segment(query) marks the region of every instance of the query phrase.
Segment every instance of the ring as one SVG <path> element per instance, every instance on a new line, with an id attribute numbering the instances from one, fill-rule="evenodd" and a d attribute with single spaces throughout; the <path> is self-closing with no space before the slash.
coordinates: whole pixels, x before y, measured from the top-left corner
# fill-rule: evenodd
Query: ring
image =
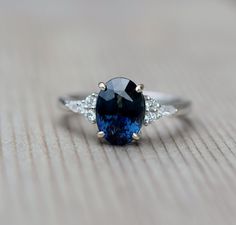
<path id="1" fill-rule="evenodd" d="M 137 85 L 132 81 L 123 77 L 118 77 L 110 80 L 107 83 L 101 82 L 98 85 L 100 92 L 87 95 L 68 96 L 59 98 L 60 103 L 67 109 L 75 113 L 78 113 L 84 115 L 90 123 L 97 124 L 98 130 L 97 135 L 99 139 L 104 139 L 112 145 L 125 145 L 140 139 L 140 132 L 143 125 L 147 126 L 153 122 L 167 116 L 185 116 L 190 110 L 191 106 L 191 102 L 187 100 L 174 96 L 157 92 L 148 92 L 144 91 L 144 85 L 142 84 Z"/>

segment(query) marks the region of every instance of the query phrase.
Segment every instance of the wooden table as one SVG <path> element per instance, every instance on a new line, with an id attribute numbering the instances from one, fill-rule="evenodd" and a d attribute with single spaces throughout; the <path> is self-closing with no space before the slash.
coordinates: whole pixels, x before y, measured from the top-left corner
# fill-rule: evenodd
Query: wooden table
<path id="1" fill-rule="evenodd" d="M 69 225 L 77 224 L 128 225 L 154 224 L 163 225 L 236 225 L 236 37 L 236 6 L 234 1 L 227 0 L 173 1 L 46 1 L 24 1 L 5 1 L 0 3 L 0 175 L 0 225 L 32 225 L 36 224 Z M 97 83 L 119 75 L 127 76 L 138 83 L 144 82 L 146 90 L 158 90 L 186 96 L 194 102 L 194 109 L 188 120 L 180 121 L 173 119 L 162 120 L 144 129 L 143 138 L 138 146 L 132 145 L 120 148 L 98 143 L 96 136 L 96 128 L 79 117 L 68 116 L 58 109 L 56 102 L 59 95 L 72 92 L 97 90 Z"/>

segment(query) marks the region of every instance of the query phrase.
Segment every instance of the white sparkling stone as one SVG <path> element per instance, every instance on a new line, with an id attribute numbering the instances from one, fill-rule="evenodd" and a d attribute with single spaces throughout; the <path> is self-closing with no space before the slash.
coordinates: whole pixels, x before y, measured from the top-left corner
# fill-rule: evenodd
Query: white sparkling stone
<path id="1" fill-rule="evenodd" d="M 170 105 L 165 106 L 165 105 L 161 106 L 159 109 L 159 113 L 163 116 L 169 116 L 175 114 L 177 111 L 178 110 L 174 107 Z"/>
<path id="2" fill-rule="evenodd" d="M 93 93 L 95 94 L 90 95 L 86 98 L 84 104 L 86 105 L 83 105 L 87 108 L 90 108 L 95 109 L 96 107 L 97 98 L 97 94 Z"/>
<path id="3" fill-rule="evenodd" d="M 94 123 L 96 122 L 96 114 L 94 110 L 88 110 L 85 115 L 89 122 Z"/>
<path id="4" fill-rule="evenodd" d="M 154 121 L 159 119 L 164 116 L 168 116 L 172 115 L 177 112 L 177 109 L 174 107 L 170 105 L 160 105 L 157 99 L 152 98 L 149 96 L 145 96 L 146 102 L 146 112 L 144 122 L 145 125 L 147 125 L 153 122 Z"/>
<path id="5" fill-rule="evenodd" d="M 67 101 L 69 102 L 64 105 L 67 107 L 72 111 L 76 113 L 80 112 L 80 114 L 83 109 L 83 106 L 81 101 Z"/>
<path id="6" fill-rule="evenodd" d="M 160 106 L 160 105 L 158 101 L 158 100 L 148 97 L 146 97 L 146 102 L 145 100 L 146 106 L 146 111 L 157 111 Z"/>
<path id="7" fill-rule="evenodd" d="M 97 93 L 96 95 L 95 93 L 90 95 L 84 100 L 70 100 L 64 105 L 72 111 L 76 113 L 78 113 L 82 114 L 87 118 L 89 122 L 94 123 L 96 122 L 96 113 L 95 111 L 97 99 Z"/>

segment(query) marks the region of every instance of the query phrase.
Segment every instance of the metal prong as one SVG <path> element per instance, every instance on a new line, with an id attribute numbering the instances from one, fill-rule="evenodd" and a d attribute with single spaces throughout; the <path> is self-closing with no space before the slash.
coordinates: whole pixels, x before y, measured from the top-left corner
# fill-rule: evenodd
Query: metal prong
<path id="1" fill-rule="evenodd" d="M 102 131 L 100 131 L 97 133 L 97 137 L 100 139 L 102 139 L 105 135 L 106 134 Z"/>
<path id="2" fill-rule="evenodd" d="M 134 141 L 136 141 L 140 140 L 140 135 L 136 133 L 133 133 L 132 137 Z"/>
<path id="3" fill-rule="evenodd" d="M 137 85 L 136 89 L 135 89 L 138 93 L 142 93 L 144 88 L 144 85 L 142 84 L 138 84 L 140 85 Z"/>
<path id="4" fill-rule="evenodd" d="M 98 86 L 101 90 L 105 91 L 107 88 L 106 84 L 104 82 L 100 82 L 98 85 Z"/>

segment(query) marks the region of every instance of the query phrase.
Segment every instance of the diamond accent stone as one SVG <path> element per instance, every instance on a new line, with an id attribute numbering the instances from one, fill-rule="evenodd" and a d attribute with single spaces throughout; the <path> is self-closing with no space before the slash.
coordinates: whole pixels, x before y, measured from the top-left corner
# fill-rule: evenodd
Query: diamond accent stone
<path id="1" fill-rule="evenodd" d="M 91 123 L 95 123 L 96 121 L 96 114 L 94 110 L 88 110 L 85 114 L 85 115 L 89 122 L 90 121 Z"/>
<path id="2" fill-rule="evenodd" d="M 148 96 L 145 96 L 146 111 L 149 112 L 156 112 L 160 107 L 160 105 L 157 99 L 152 98 Z"/>
<path id="3" fill-rule="evenodd" d="M 152 122 L 161 118 L 161 117 L 168 116 L 175 114 L 177 111 L 177 110 L 174 106 L 170 105 L 161 105 L 158 101 L 157 99 L 152 98 L 149 96 L 145 96 L 146 106 L 146 111 L 144 121 L 144 125 L 148 125 L 152 123 Z"/>
<path id="4" fill-rule="evenodd" d="M 161 116 L 169 116 L 174 114 L 178 111 L 177 110 L 174 106 L 170 105 L 162 105 L 159 109 L 159 114 L 160 112 Z"/>
<path id="5" fill-rule="evenodd" d="M 95 111 L 98 94 L 94 93 L 90 95 L 84 100 L 69 100 L 69 101 L 65 103 L 65 106 L 72 111 L 76 113 L 78 113 L 82 114 L 87 118 L 89 122 L 94 123 L 96 123 L 96 113 Z"/>

